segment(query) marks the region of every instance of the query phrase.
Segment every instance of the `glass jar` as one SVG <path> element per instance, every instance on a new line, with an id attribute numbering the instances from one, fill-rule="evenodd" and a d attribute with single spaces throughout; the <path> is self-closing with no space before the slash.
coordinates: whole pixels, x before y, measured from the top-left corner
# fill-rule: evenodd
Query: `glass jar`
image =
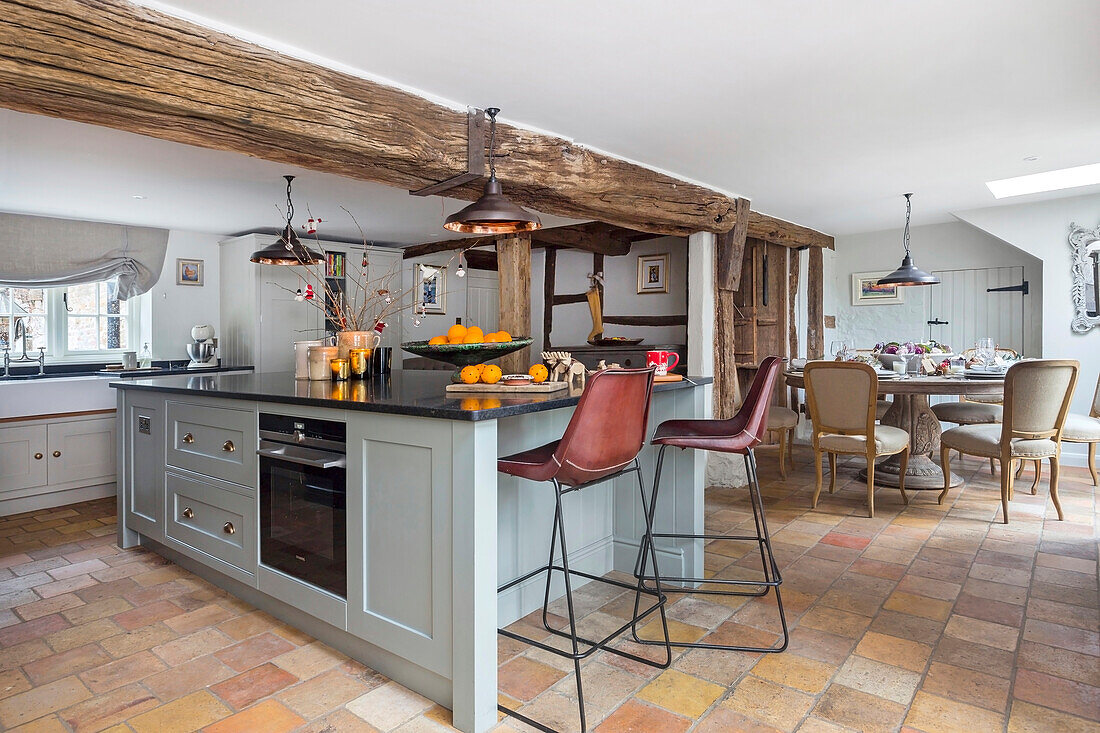
<path id="1" fill-rule="evenodd" d="M 351 349 L 373 349 L 380 341 L 380 334 L 373 330 L 366 331 L 339 331 L 336 335 L 336 343 L 338 350 L 338 358 L 348 359 Z"/>
<path id="2" fill-rule="evenodd" d="M 350 374 L 354 377 L 361 379 L 366 377 L 370 361 L 371 349 L 363 348 L 352 348 L 349 352 L 349 362 Z"/>
<path id="3" fill-rule="evenodd" d="M 345 358 L 335 358 L 330 361 L 331 378 L 335 381 L 346 381 L 349 376 L 349 361 Z"/>
<path id="4" fill-rule="evenodd" d="M 327 381 L 331 379 L 330 361 L 337 357 L 338 350 L 336 346 L 310 346 L 308 349 L 308 375 L 310 380 L 319 381 Z"/>

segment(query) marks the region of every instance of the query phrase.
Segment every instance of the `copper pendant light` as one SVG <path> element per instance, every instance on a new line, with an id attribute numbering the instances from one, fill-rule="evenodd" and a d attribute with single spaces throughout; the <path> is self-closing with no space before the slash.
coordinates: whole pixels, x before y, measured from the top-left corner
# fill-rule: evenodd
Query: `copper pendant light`
<path id="1" fill-rule="evenodd" d="M 287 183 L 287 219 L 285 228 L 281 235 L 279 240 L 253 253 L 250 257 L 251 262 L 262 264 L 291 266 L 296 265 L 315 265 L 326 261 L 325 255 L 310 249 L 302 243 L 294 231 L 291 222 L 294 210 L 291 195 L 291 184 L 294 178 L 293 174 L 284 176 Z"/>
<path id="2" fill-rule="evenodd" d="M 483 194 L 478 200 L 447 218 L 444 225 L 445 229 L 456 232 L 478 234 L 504 234 L 535 230 L 541 228 L 541 222 L 538 216 L 527 211 L 512 202 L 503 195 L 501 185 L 495 175 L 495 164 L 494 155 L 496 115 L 501 111 L 497 108 L 488 108 L 486 112 L 490 119 L 490 138 L 489 153 L 490 177 L 486 183 Z"/>
<path id="3" fill-rule="evenodd" d="M 905 254 L 899 268 L 885 277 L 878 280 L 877 285 L 911 286 L 940 284 L 941 279 L 916 267 L 910 254 L 910 239 L 911 193 L 906 193 L 906 219 L 903 237 L 903 243 L 905 250 Z"/>

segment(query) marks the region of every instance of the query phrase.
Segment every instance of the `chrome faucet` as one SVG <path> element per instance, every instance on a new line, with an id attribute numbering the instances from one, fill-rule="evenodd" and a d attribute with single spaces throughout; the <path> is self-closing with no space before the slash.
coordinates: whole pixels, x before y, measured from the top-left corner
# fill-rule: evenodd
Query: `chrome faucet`
<path id="1" fill-rule="evenodd" d="M 12 359 L 10 355 L 11 348 L 7 345 L 3 346 L 4 358 L 4 377 L 10 376 L 10 364 L 37 362 L 39 366 L 39 375 L 44 374 L 45 354 L 44 356 L 45 347 L 39 347 L 40 353 L 38 357 L 30 357 L 27 353 L 27 332 L 25 318 L 19 318 L 15 319 L 14 339 L 22 339 L 22 355 L 18 358 Z"/>

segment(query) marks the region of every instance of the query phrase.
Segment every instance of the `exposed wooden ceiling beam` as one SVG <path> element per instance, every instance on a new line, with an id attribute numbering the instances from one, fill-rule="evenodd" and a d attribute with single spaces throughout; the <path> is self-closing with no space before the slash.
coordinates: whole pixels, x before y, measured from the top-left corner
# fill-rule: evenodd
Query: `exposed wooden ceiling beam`
<path id="1" fill-rule="evenodd" d="M 572 248 L 610 256 L 627 255 L 633 242 L 660 236 L 599 222 L 588 222 L 581 224 L 540 229 L 530 233 L 533 247 L 555 246 Z M 404 248 L 404 260 L 435 253 L 492 244 L 504 234 L 498 237 L 490 236 L 452 239 L 425 243 Z"/>
<path id="2" fill-rule="evenodd" d="M 233 152 L 413 191 L 467 171 L 468 115 L 405 91 L 287 56 L 200 25 L 120 0 L 5 0 L 0 18 L 0 105 L 16 110 L 100 125 L 177 142 Z M 506 194 L 521 204 L 551 214 L 584 220 L 594 219 L 648 232 L 682 235 L 697 231 L 723 232 L 733 227 L 733 199 L 721 193 L 584 147 L 565 139 L 500 123 L 497 132 L 497 152 L 504 156 L 498 170 Z M 480 181 L 449 190 L 447 195 L 472 201 L 482 193 Z"/>
<path id="3" fill-rule="evenodd" d="M 834 238 L 827 234 L 755 211 L 749 211 L 747 237 L 764 240 L 769 243 L 796 248 L 803 247 L 814 247 L 834 249 Z"/>

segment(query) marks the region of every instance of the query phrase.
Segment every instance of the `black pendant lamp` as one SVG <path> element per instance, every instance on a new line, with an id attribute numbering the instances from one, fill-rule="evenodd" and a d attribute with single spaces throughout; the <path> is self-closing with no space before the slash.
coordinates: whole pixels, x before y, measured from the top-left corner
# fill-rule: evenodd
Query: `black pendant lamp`
<path id="1" fill-rule="evenodd" d="M 504 234 L 536 230 L 542 226 L 538 216 L 527 211 L 512 202 L 503 195 L 501 185 L 495 175 L 495 163 L 494 156 L 496 115 L 501 111 L 497 108 L 490 108 L 486 110 L 490 120 L 490 136 L 489 155 L 490 177 L 486 183 L 483 194 L 478 200 L 447 218 L 444 225 L 445 229 L 456 232 L 478 234 Z"/>
<path id="2" fill-rule="evenodd" d="M 877 282 L 878 285 L 912 286 L 925 285 L 934 285 L 942 282 L 939 278 L 916 267 L 910 254 L 910 231 L 911 199 L 912 193 L 906 193 L 906 218 L 903 239 L 905 254 L 899 268 Z"/>
<path id="3" fill-rule="evenodd" d="M 281 235 L 279 240 L 251 254 L 250 261 L 255 263 L 271 265 L 315 265 L 326 261 L 325 256 L 309 248 L 302 243 L 294 231 L 291 223 L 294 211 L 291 195 L 291 186 L 294 176 L 288 175 L 284 176 L 287 183 L 287 219 L 285 228 Z"/>

